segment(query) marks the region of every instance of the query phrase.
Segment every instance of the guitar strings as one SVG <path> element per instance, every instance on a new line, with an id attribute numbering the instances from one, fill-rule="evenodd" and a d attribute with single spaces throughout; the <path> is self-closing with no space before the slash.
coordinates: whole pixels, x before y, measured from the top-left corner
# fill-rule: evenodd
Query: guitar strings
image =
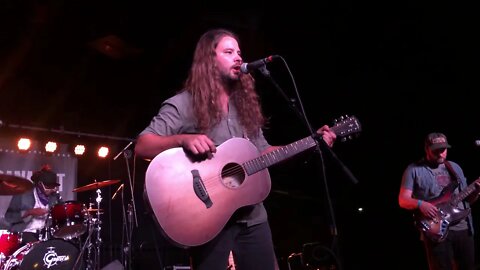
<path id="1" fill-rule="evenodd" d="M 234 176 L 243 176 L 241 180 L 239 181 L 240 185 L 243 183 L 246 178 L 247 174 L 246 173 L 243 165 L 239 164 L 238 164 L 230 168 L 228 168 L 222 171 L 219 175 L 207 176 L 206 178 L 202 178 L 207 192 L 214 191 L 218 190 L 219 188 L 223 189 L 227 187 L 223 179 L 226 178 L 232 177 L 233 178 L 239 178 Z M 220 182 L 220 185 L 217 183 Z"/>
<path id="2" fill-rule="evenodd" d="M 201 178 L 207 192 L 213 192 L 220 188 L 224 189 L 227 186 L 224 179 L 231 177 L 233 179 L 239 179 L 239 185 L 243 184 L 248 175 L 245 168 L 246 162 L 245 163 L 236 165 L 221 171 L 220 175 L 208 176 L 204 178 Z M 353 133 L 355 129 L 356 131 L 360 130 L 360 126 L 358 120 L 354 117 L 348 117 L 340 120 L 343 120 L 337 123 L 330 128 L 338 135 L 342 133 L 338 131 L 347 128 L 342 136 Z M 269 157 L 275 159 L 276 154 L 281 154 L 281 149 L 278 149 L 264 155 L 264 159 L 260 160 L 262 157 L 257 157 L 256 159 L 249 161 L 255 163 L 255 160 L 262 162 L 263 161 L 267 161 Z M 288 149 L 288 146 L 292 146 L 295 143 L 282 147 Z M 312 140 L 308 137 L 304 139 Z M 352 125 L 352 120 L 354 124 L 354 128 Z M 220 185 L 217 184 L 220 179 Z M 262 169 L 262 170 L 266 169 L 268 166 Z M 312 143 L 309 140 L 308 143 Z M 260 170 L 254 173 L 258 173 Z"/>

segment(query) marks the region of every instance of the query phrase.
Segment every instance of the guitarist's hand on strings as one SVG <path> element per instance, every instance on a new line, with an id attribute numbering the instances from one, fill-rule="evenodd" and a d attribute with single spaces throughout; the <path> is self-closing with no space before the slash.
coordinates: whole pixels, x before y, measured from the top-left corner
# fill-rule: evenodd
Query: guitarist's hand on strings
<path id="1" fill-rule="evenodd" d="M 203 134 L 190 134 L 188 135 L 184 135 L 181 144 L 184 149 L 189 152 L 195 155 L 205 155 L 209 158 L 212 158 L 214 153 L 216 152 L 216 147 L 212 140 L 207 136 Z"/>
<path id="2" fill-rule="evenodd" d="M 438 210 L 436 206 L 428 202 L 424 201 L 423 200 L 421 204 L 420 204 L 418 209 L 419 209 L 424 216 L 429 218 L 431 219 L 435 219 L 437 216 Z"/>

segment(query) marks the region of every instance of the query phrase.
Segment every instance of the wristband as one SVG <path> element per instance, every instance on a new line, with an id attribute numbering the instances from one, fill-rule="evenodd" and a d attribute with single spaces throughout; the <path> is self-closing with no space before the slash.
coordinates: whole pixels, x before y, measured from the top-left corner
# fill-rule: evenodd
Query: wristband
<path id="1" fill-rule="evenodd" d="M 417 200 L 417 208 L 421 208 L 420 207 L 423 201 L 421 200 Z"/>

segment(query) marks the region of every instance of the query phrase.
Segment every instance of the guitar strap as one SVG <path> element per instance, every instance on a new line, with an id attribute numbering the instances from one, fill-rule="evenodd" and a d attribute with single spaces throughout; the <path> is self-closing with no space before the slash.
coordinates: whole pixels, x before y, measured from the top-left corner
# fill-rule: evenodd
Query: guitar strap
<path id="1" fill-rule="evenodd" d="M 457 186 L 459 190 L 460 193 L 462 190 L 460 178 L 459 178 L 457 173 L 454 170 L 451 165 L 449 161 L 445 160 L 445 162 L 444 163 L 447 169 L 450 174 L 456 181 L 458 185 Z M 462 205 L 463 204 L 465 209 L 467 209 L 469 208 L 466 203 L 462 201 Z"/>
<path id="2" fill-rule="evenodd" d="M 461 188 L 460 183 L 461 183 L 460 179 L 448 160 L 445 160 L 444 163 L 448 171 L 452 178 L 453 179 L 458 183 L 458 187 L 461 192 Z"/>
<path id="3" fill-rule="evenodd" d="M 452 167 L 449 161 L 447 160 L 446 159 L 444 163 L 451 176 L 455 179 L 458 185 L 458 188 L 461 193 L 462 190 L 461 181 L 454 169 Z M 464 203 L 466 209 L 467 208 L 465 204 Z"/>

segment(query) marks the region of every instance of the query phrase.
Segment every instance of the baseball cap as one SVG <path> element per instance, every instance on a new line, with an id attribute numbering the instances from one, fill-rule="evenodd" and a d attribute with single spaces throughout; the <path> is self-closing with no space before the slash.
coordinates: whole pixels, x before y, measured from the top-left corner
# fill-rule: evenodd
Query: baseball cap
<path id="1" fill-rule="evenodd" d="M 57 175 L 53 171 L 42 169 L 42 170 L 34 172 L 31 178 L 32 181 L 36 183 L 41 182 L 47 187 L 52 188 L 60 185 L 57 181 Z"/>
<path id="2" fill-rule="evenodd" d="M 425 140 L 425 147 L 429 147 L 430 150 L 435 150 L 443 148 L 451 148 L 451 145 L 448 144 L 447 137 L 442 133 L 435 132 L 433 133 L 428 134 Z"/>

